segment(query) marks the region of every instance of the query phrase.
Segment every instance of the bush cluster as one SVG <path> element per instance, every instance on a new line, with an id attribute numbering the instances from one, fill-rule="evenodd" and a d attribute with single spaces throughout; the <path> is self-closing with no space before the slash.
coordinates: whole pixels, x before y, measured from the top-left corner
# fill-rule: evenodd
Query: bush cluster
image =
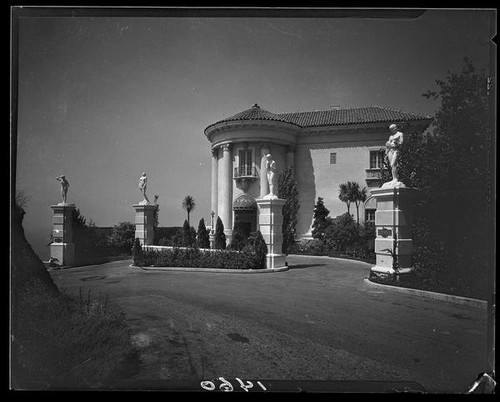
<path id="1" fill-rule="evenodd" d="M 256 231 L 251 234 L 245 246 L 240 250 L 201 250 L 196 247 L 190 247 L 184 248 L 176 247 L 161 250 L 142 248 L 138 239 L 135 240 L 133 250 L 133 257 L 134 265 L 139 266 L 178 267 L 212 268 L 233 269 L 262 269 L 266 267 L 267 246 L 260 232 Z"/>
<path id="2" fill-rule="evenodd" d="M 322 230 L 316 239 L 300 241 L 294 245 L 293 252 L 298 254 L 340 256 L 346 256 L 373 262 L 375 261 L 374 245 L 375 233 L 375 225 L 371 222 L 366 222 L 359 226 L 354 220 L 350 214 L 346 213 L 332 219 L 327 216 L 324 223 L 321 227 Z"/>
<path id="3" fill-rule="evenodd" d="M 261 260 L 257 254 L 247 249 L 242 251 L 220 250 L 205 251 L 195 248 L 181 248 L 175 247 L 171 249 L 155 250 L 143 250 L 134 261 L 134 265 L 143 266 L 168 267 L 184 267 L 207 268 L 236 269 L 255 269 L 266 268 L 262 264 Z"/>

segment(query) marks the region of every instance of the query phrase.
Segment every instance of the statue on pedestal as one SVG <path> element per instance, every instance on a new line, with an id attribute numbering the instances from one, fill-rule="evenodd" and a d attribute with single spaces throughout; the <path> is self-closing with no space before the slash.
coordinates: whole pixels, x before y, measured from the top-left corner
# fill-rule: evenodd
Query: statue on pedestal
<path id="1" fill-rule="evenodd" d="M 277 198 L 277 195 L 274 193 L 276 185 L 277 178 L 276 173 L 276 163 L 274 159 L 273 161 L 271 154 L 267 154 L 266 156 L 267 160 L 266 165 L 266 174 L 267 180 L 269 187 L 269 194 L 264 197 L 269 198 Z"/>
<path id="2" fill-rule="evenodd" d="M 57 204 L 59 205 L 66 205 L 67 203 L 67 194 L 69 186 L 69 182 L 67 180 L 64 175 L 60 175 L 55 179 L 61 182 L 61 187 L 62 203 Z"/>
<path id="3" fill-rule="evenodd" d="M 141 193 L 144 198 L 139 204 L 141 205 L 145 205 L 150 204 L 150 202 L 146 194 L 147 182 L 147 177 L 145 172 L 143 172 L 142 175 L 139 180 L 139 189 Z"/>
<path id="4" fill-rule="evenodd" d="M 403 142 L 403 133 L 399 131 L 399 130 L 396 124 L 392 124 L 388 127 L 392 134 L 389 139 L 386 143 L 386 150 L 385 154 L 387 159 L 390 166 L 393 179 L 390 181 L 383 184 L 380 188 L 384 188 L 407 187 L 399 180 L 399 176 L 397 167 L 397 163 L 399 159 L 399 150 L 400 146 Z"/>

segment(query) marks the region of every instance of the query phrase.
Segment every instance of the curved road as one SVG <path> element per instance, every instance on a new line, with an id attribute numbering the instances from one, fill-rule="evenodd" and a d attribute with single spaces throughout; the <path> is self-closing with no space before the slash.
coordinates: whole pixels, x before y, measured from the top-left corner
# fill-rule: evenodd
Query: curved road
<path id="1" fill-rule="evenodd" d="M 288 256 L 290 269 L 284 272 L 265 274 L 246 274 L 164 271 L 151 271 L 129 266 L 129 261 L 51 271 L 51 275 L 58 286 L 68 293 L 91 290 L 93 295 L 109 295 L 110 302 L 123 310 L 132 329 L 132 338 L 140 351 L 140 369 L 130 378 L 134 380 L 174 380 L 226 378 L 288 380 L 313 380 L 417 381 L 430 393 L 462 393 L 469 389 L 479 373 L 486 371 L 486 311 L 479 309 L 397 293 L 364 284 L 370 265 L 358 262 L 324 257 Z"/>

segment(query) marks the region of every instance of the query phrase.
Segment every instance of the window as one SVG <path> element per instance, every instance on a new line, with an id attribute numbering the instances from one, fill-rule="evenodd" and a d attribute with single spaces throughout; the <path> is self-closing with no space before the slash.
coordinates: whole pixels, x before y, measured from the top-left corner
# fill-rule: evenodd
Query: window
<path id="1" fill-rule="evenodd" d="M 335 153 L 330 153 L 330 164 L 333 165 L 337 163 L 337 154 Z"/>
<path id="2" fill-rule="evenodd" d="M 382 151 L 376 150 L 378 151 L 370 151 L 370 169 L 379 169 L 383 167 L 384 156 L 384 152 Z"/>
<path id="3" fill-rule="evenodd" d="M 239 166 L 238 164 L 239 170 L 239 175 L 242 176 L 250 176 L 252 173 L 252 150 L 246 149 L 241 149 L 243 150 L 239 150 L 238 157 L 239 155 Z"/>
<path id="4" fill-rule="evenodd" d="M 367 222 L 369 221 L 374 222 L 375 220 L 375 215 L 376 209 L 365 209 L 365 221 Z"/>

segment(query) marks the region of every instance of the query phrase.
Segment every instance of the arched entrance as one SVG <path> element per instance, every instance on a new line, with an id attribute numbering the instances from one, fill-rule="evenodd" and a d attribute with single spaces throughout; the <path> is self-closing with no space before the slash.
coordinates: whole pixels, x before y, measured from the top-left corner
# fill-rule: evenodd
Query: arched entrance
<path id="1" fill-rule="evenodd" d="M 238 225 L 240 231 L 244 238 L 248 238 L 251 232 L 257 231 L 257 204 L 254 198 L 246 194 L 242 194 L 234 200 L 233 204 L 234 218 L 234 226 Z"/>

